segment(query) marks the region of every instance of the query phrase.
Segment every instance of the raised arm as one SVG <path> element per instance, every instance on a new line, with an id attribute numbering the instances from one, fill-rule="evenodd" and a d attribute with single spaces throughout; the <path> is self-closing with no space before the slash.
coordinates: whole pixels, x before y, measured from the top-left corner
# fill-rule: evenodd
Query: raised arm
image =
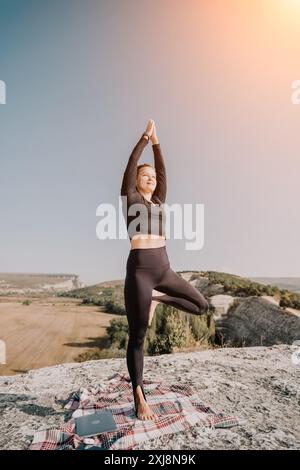
<path id="1" fill-rule="evenodd" d="M 124 173 L 123 178 L 121 189 L 121 196 L 136 192 L 137 163 L 144 149 L 148 143 L 150 138 L 144 133 L 143 134 L 135 146 L 130 156 Z"/>
<path id="2" fill-rule="evenodd" d="M 164 203 L 166 198 L 167 187 L 166 178 L 166 170 L 163 156 L 161 150 L 160 143 L 156 143 L 152 145 L 154 157 L 157 184 L 154 192 L 152 196 L 157 196 L 162 203 Z"/>

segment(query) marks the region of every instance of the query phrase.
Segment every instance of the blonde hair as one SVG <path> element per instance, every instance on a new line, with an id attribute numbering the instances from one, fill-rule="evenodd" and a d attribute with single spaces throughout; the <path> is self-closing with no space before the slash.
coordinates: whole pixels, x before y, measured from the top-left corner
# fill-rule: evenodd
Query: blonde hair
<path id="1" fill-rule="evenodd" d="M 155 171 L 155 167 L 154 169 L 153 165 L 146 163 L 142 164 L 141 164 L 137 166 L 137 177 L 139 173 L 139 171 L 140 169 L 146 166 L 149 167 L 153 168 Z"/>

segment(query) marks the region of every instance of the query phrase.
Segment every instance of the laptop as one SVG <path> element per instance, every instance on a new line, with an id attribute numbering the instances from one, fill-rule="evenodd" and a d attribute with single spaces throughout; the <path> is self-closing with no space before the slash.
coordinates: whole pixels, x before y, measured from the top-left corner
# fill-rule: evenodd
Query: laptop
<path id="1" fill-rule="evenodd" d="M 116 423 L 114 419 L 112 411 L 109 409 L 104 409 L 89 415 L 75 418 L 75 431 L 78 436 L 84 437 L 95 436 L 104 432 L 113 431 L 117 429 Z"/>

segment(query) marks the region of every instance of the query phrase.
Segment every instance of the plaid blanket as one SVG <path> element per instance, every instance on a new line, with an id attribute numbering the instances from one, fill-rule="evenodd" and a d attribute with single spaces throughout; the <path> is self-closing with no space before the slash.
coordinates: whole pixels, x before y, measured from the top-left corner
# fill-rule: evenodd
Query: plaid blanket
<path id="1" fill-rule="evenodd" d="M 139 443 L 168 434 L 172 434 L 191 429 L 194 425 L 199 423 L 204 426 L 223 428 L 231 427 L 239 424 L 239 420 L 235 417 L 213 411 L 211 408 L 199 402 L 199 394 L 194 392 L 190 386 L 185 384 L 167 384 L 163 382 L 155 382 L 145 379 L 143 381 L 147 402 L 153 411 L 159 415 L 159 419 L 143 421 L 135 417 L 131 380 L 127 374 L 115 373 L 104 384 L 82 388 L 74 393 L 70 401 L 65 405 L 66 409 L 73 413 L 71 418 L 68 422 L 61 425 L 59 429 L 49 429 L 36 432 L 28 450 L 73 450 L 79 447 L 82 443 L 86 443 L 99 446 L 103 449 L 116 450 L 114 449 L 129 450 L 134 449 Z M 103 433 L 87 440 L 75 434 L 75 425 L 74 418 L 92 413 L 103 408 L 111 409 L 117 426 L 117 430 Z"/>

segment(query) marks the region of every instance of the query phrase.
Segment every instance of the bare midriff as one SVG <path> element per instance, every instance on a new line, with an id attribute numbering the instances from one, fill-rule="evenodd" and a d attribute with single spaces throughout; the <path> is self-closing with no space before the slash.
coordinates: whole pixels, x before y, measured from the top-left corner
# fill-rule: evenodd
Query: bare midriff
<path id="1" fill-rule="evenodd" d="M 131 240 L 131 249 L 139 249 L 156 248 L 161 247 L 166 245 L 166 241 L 164 236 L 151 234 L 137 234 L 139 235 L 134 235 L 132 239 Z"/>

